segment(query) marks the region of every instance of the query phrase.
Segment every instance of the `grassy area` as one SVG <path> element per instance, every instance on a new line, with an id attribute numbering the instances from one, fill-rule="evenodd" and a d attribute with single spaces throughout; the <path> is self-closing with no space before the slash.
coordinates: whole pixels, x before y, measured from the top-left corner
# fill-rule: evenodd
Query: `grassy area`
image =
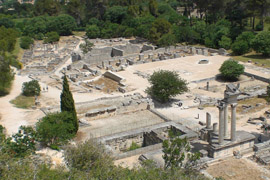
<path id="1" fill-rule="evenodd" d="M 232 56 L 232 58 L 238 61 L 244 62 L 248 62 L 250 60 L 254 63 L 258 63 L 254 65 L 261 66 L 264 64 L 263 68 L 264 67 L 270 67 L 270 59 L 261 55 L 262 54 L 257 54 L 254 52 L 253 52 L 240 56 Z"/>
<path id="2" fill-rule="evenodd" d="M 9 102 L 13 104 L 16 106 L 16 107 L 26 109 L 30 108 L 35 105 L 35 97 L 29 97 L 21 95 L 18 96 L 14 99 Z"/>
<path id="3" fill-rule="evenodd" d="M 267 101 L 263 98 L 250 98 L 252 99 L 248 99 L 239 101 L 238 100 L 239 108 L 237 108 L 237 112 L 242 112 L 243 110 L 242 104 L 243 105 L 250 105 L 254 107 L 254 108 L 248 111 L 248 113 L 251 113 L 259 111 L 267 106 Z M 260 106 L 256 106 L 257 104 L 261 104 Z"/>
<path id="4" fill-rule="evenodd" d="M 24 52 L 24 51 L 20 46 L 20 38 L 17 38 L 14 50 L 12 51 L 12 55 L 16 56 L 19 61 L 22 57 Z"/>
<path id="5" fill-rule="evenodd" d="M 133 141 L 130 147 L 129 147 L 127 151 L 130 151 L 135 150 L 139 148 L 141 148 L 141 146 L 134 142 Z"/>
<path id="6" fill-rule="evenodd" d="M 84 31 L 73 31 L 73 33 L 72 31 L 73 35 L 81 37 L 82 37 L 87 33 Z"/>

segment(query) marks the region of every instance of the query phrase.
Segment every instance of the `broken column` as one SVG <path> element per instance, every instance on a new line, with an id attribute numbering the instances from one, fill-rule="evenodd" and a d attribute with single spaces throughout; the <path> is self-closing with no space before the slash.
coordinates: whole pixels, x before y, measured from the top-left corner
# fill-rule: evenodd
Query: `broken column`
<path id="1" fill-rule="evenodd" d="M 224 140 L 224 106 L 223 102 L 220 102 L 218 106 L 219 110 L 219 144 L 223 144 Z"/>
<path id="2" fill-rule="evenodd" d="M 233 103 L 232 105 L 231 103 L 231 141 L 235 141 L 236 139 L 236 109 L 237 103 Z"/>
<path id="3" fill-rule="evenodd" d="M 209 129 L 211 128 L 211 116 L 207 111 L 206 116 L 206 128 Z"/>

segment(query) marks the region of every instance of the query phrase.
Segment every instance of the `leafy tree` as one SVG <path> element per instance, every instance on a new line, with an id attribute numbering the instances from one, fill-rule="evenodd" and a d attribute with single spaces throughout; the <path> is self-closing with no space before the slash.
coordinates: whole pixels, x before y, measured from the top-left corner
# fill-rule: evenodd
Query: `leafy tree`
<path id="1" fill-rule="evenodd" d="M 156 0 L 150 0 L 149 3 L 149 11 L 153 16 L 157 17 L 158 15 L 158 4 Z"/>
<path id="2" fill-rule="evenodd" d="M 81 25 L 83 20 L 85 19 L 86 13 L 85 11 L 86 7 L 82 5 L 80 0 L 70 0 L 67 4 L 67 10 L 68 14 L 72 15 L 75 18 L 77 25 Z"/>
<path id="3" fill-rule="evenodd" d="M 221 40 L 219 42 L 219 47 L 221 47 L 228 50 L 229 49 L 230 49 L 232 41 L 229 37 L 223 36 L 222 36 Z"/>
<path id="4" fill-rule="evenodd" d="M 35 130 L 31 127 L 21 126 L 18 133 L 17 133 L 6 139 L 2 148 L 2 152 L 9 154 L 10 156 L 19 157 L 23 157 L 31 154 L 35 152 L 36 134 Z"/>
<path id="5" fill-rule="evenodd" d="M 168 33 L 169 34 L 165 34 L 159 39 L 157 44 L 159 45 L 157 46 L 165 47 L 172 46 L 170 45 L 175 45 L 176 41 L 176 37 L 172 34 Z"/>
<path id="6" fill-rule="evenodd" d="M 101 144 L 92 140 L 88 140 L 87 142 L 81 143 L 76 146 L 71 146 L 66 149 L 64 153 L 65 161 L 66 161 L 69 168 L 74 168 L 85 172 L 89 172 L 94 173 L 96 177 L 101 175 L 97 173 L 102 173 L 107 174 L 109 170 L 113 170 L 113 166 L 114 167 L 112 158 L 106 153 L 106 151 L 105 147 Z M 100 172 L 96 171 L 97 169 L 101 169 L 105 172 Z"/>
<path id="7" fill-rule="evenodd" d="M 3 26 L 6 28 L 14 28 L 15 24 L 10 18 L 3 17 L 5 18 L 0 18 L 0 27 Z"/>
<path id="8" fill-rule="evenodd" d="M 165 34 L 169 33 L 171 29 L 171 25 L 168 21 L 164 19 L 159 18 L 157 19 L 153 22 L 152 27 L 156 28 L 157 32 L 161 34 L 161 37 L 164 33 Z"/>
<path id="9" fill-rule="evenodd" d="M 57 15 L 60 11 L 60 5 L 58 1 L 50 0 L 37 0 L 34 5 L 35 7 L 35 14 L 39 15 L 43 15 L 47 14 L 51 16 L 52 15 Z"/>
<path id="10" fill-rule="evenodd" d="M 188 91 L 187 82 L 179 77 L 177 73 L 175 72 L 170 71 L 166 70 L 160 70 L 153 73 L 148 80 L 151 85 L 151 87 L 146 88 L 146 92 L 151 96 L 159 101 L 164 102 L 170 101 L 169 100 L 169 98 L 173 97 L 179 94 L 181 94 L 187 91 Z"/>
<path id="11" fill-rule="evenodd" d="M 242 40 L 237 40 L 232 44 L 231 48 L 234 54 L 237 55 L 242 55 L 249 52 L 249 47 L 247 42 Z"/>
<path id="12" fill-rule="evenodd" d="M 14 49 L 16 43 L 16 39 L 18 36 L 18 32 L 15 30 L 11 28 L 6 28 L 3 26 L 1 26 L 0 29 L 0 52 L 12 52 Z"/>
<path id="13" fill-rule="evenodd" d="M 23 36 L 22 38 L 21 36 L 20 43 L 20 47 L 24 49 L 29 49 L 30 48 L 30 44 L 31 46 L 34 42 L 32 38 L 28 36 Z"/>
<path id="14" fill-rule="evenodd" d="M 198 153 L 192 153 L 190 152 L 191 150 L 190 144 L 185 136 L 184 140 L 180 138 L 176 136 L 177 137 L 170 137 L 170 139 L 168 140 L 163 141 L 163 146 L 162 144 L 163 150 L 163 154 L 164 152 L 163 158 L 165 162 L 165 165 L 164 165 L 166 169 L 170 168 L 172 169 L 182 167 L 186 168 L 187 170 L 196 166 L 197 160 L 201 159 L 200 158 L 200 154 Z"/>
<path id="15" fill-rule="evenodd" d="M 100 30 L 98 26 L 96 25 L 89 25 L 91 26 L 87 26 L 86 29 L 86 34 L 88 38 L 93 39 L 101 37 L 100 36 Z"/>
<path id="16" fill-rule="evenodd" d="M 270 31 L 264 31 L 259 33 L 258 33 L 252 41 L 251 44 L 252 47 L 257 53 L 261 53 L 265 56 L 269 56 L 270 54 Z"/>
<path id="17" fill-rule="evenodd" d="M 23 83 L 22 88 L 22 94 L 25 96 L 39 96 L 40 94 L 40 90 L 41 92 L 40 86 L 37 80 L 31 80 L 33 81 L 25 82 Z"/>
<path id="18" fill-rule="evenodd" d="M 254 33 L 252 32 L 247 31 L 245 32 L 244 32 L 237 37 L 236 40 L 237 41 L 243 40 L 243 41 L 247 42 L 249 47 L 251 47 L 251 43 L 252 41 L 255 37 Z"/>
<path id="19" fill-rule="evenodd" d="M 80 48 L 83 52 L 85 54 L 92 50 L 92 47 L 95 45 L 89 41 L 90 40 L 85 39 L 85 43 L 81 44 L 80 43 Z"/>
<path id="20" fill-rule="evenodd" d="M 230 60 L 224 61 L 219 70 L 221 74 L 225 79 L 230 80 L 234 80 L 238 79 L 240 75 L 244 73 L 244 69 L 245 69 L 243 65 L 239 64 L 238 62 L 233 60 L 234 59 L 228 59 Z"/>
<path id="21" fill-rule="evenodd" d="M 43 143 L 48 146 L 57 146 L 65 143 L 74 136 L 75 129 L 74 124 L 74 115 L 68 112 L 62 112 L 60 113 L 50 114 L 41 119 L 36 125 L 36 129 L 38 136 L 39 141 Z"/>
<path id="22" fill-rule="evenodd" d="M 59 41 L 60 37 L 58 33 L 56 32 L 49 32 L 47 33 L 46 33 L 44 41 L 44 43 L 51 43 Z"/>
<path id="23" fill-rule="evenodd" d="M 72 114 L 73 116 L 73 120 L 74 132 L 75 134 L 78 130 L 79 126 L 77 118 L 77 115 L 76 111 L 73 97 L 71 91 L 69 90 L 69 86 L 68 81 L 66 75 L 64 75 L 63 80 L 63 87 L 62 92 L 60 97 L 61 101 L 61 112 L 68 112 Z"/>
<path id="24" fill-rule="evenodd" d="M 10 87 L 11 83 L 14 78 L 14 75 L 11 68 L 10 67 L 10 62 L 9 62 L 7 57 L 5 56 L 0 56 L 0 96 L 6 95 L 8 92 L 8 88 Z"/>
<path id="25" fill-rule="evenodd" d="M 60 35 L 65 35 L 63 36 L 70 35 L 71 35 L 73 30 L 76 28 L 76 24 L 75 20 L 72 16 L 65 14 L 60 15 L 55 17 L 50 17 L 46 20 L 48 21 L 46 24 L 47 28 L 47 32 L 55 31 L 56 32 Z"/>
<path id="26" fill-rule="evenodd" d="M 108 9 L 105 14 L 106 20 L 108 20 L 113 23 L 119 23 L 119 25 L 122 21 L 127 15 L 127 8 L 119 6 L 115 6 L 108 8 Z"/>

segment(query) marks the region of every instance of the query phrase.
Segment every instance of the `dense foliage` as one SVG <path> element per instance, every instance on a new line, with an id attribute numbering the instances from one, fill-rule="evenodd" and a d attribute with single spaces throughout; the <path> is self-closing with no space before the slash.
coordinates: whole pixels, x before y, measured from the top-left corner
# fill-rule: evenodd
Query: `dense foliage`
<path id="1" fill-rule="evenodd" d="M 266 17 L 270 4 L 270 0 L 247 0 L 243 1 L 235 0 L 231 1 L 227 0 L 218 1 L 214 0 L 206 3 L 202 0 L 193 0 L 189 1 L 173 0 L 166 1 L 148 0 L 144 1 L 140 0 L 117 0 L 99 1 L 91 0 L 87 1 L 79 0 L 71 0 L 67 2 L 59 2 L 51 0 L 37 0 L 34 5 L 30 4 L 21 4 L 12 0 L 10 1 L 3 1 L 3 7 L 0 11 L 0 26 L 7 28 L 17 29 L 23 36 L 30 36 L 36 39 L 43 39 L 48 32 L 57 32 L 58 35 L 71 35 L 73 30 L 86 30 L 86 35 L 90 38 L 103 38 L 124 37 L 139 36 L 147 39 L 159 46 L 168 46 L 177 43 L 202 44 L 212 48 L 222 48 L 229 49 L 232 47 L 235 54 L 242 54 L 249 51 L 250 45 L 248 49 L 245 40 L 238 38 L 243 32 L 260 31 L 265 29 L 265 22 L 269 23 Z M 9 9 L 14 7 L 14 11 Z M 262 52 L 265 56 L 267 53 Z M 11 43 L 10 48 L 13 48 Z"/>
<path id="2" fill-rule="evenodd" d="M 238 79 L 240 75 L 244 73 L 244 66 L 240 64 L 236 61 L 232 59 L 228 59 L 230 60 L 224 61 L 219 70 L 223 78 L 225 78 L 227 80 L 236 80 Z"/>
<path id="3" fill-rule="evenodd" d="M 160 71 L 155 72 L 151 75 L 149 79 L 149 83 L 152 85 L 148 89 L 147 87 L 146 92 L 155 99 L 161 102 L 165 102 L 169 101 L 170 98 L 188 91 L 187 82 L 179 77 L 179 75 L 175 72 L 170 71 L 166 70 L 158 70 Z"/>
<path id="4" fill-rule="evenodd" d="M 65 143 L 72 138 L 75 134 L 74 135 L 75 127 L 74 129 L 73 119 L 74 119 L 72 114 L 67 112 L 62 112 L 60 113 L 50 114 L 41 119 L 37 124 L 36 127 L 37 134 L 39 141 L 43 143 L 44 145 L 53 147 L 56 146 L 61 145 Z"/>
<path id="5" fill-rule="evenodd" d="M 22 38 L 21 36 L 20 43 L 20 47 L 24 49 L 29 49 L 30 48 L 30 44 L 31 46 L 34 42 L 32 38 L 27 36 L 23 36 Z"/>
<path id="6" fill-rule="evenodd" d="M 11 68 L 10 67 L 10 59 L 3 55 L 2 57 L 0 54 L 0 96 L 6 95 L 8 93 L 8 89 L 11 85 L 12 80 L 14 79 L 14 75 Z"/>
<path id="7" fill-rule="evenodd" d="M 76 131 L 77 132 L 79 127 L 75 105 L 73 97 L 71 91 L 70 92 L 68 81 L 66 75 L 64 75 L 63 78 L 63 87 L 62 92 L 60 97 L 61 101 L 61 112 L 67 112 L 72 114 L 73 116 L 73 121 L 72 123 L 74 128 L 73 131 L 76 135 Z"/>
<path id="8" fill-rule="evenodd" d="M 25 82 L 23 83 L 22 88 L 22 94 L 25 96 L 39 96 L 40 94 L 40 90 L 41 92 L 40 86 L 37 80 L 31 80 L 33 81 Z"/>
<path id="9" fill-rule="evenodd" d="M 35 146 L 36 142 L 35 138 L 36 136 L 35 130 L 31 127 L 29 127 L 21 126 L 18 132 L 10 137 L 9 137 L 6 139 L 4 141 L 2 148 L 1 147 L 2 152 L 6 153 L 13 157 L 24 157 L 31 154 L 35 152 L 36 148 Z"/>

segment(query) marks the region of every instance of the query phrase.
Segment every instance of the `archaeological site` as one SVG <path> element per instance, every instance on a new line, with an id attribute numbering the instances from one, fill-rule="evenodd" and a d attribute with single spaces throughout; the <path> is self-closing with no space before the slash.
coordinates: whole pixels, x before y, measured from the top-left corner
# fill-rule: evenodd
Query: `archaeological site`
<path id="1" fill-rule="evenodd" d="M 58 43 L 46 44 L 36 41 L 30 50 L 25 51 L 21 60 L 23 64 L 23 69 L 16 72 L 13 89 L 7 97 L 0 99 L 1 124 L 6 127 L 7 134 L 11 135 L 16 132 L 21 125 L 33 125 L 41 118 L 51 113 L 60 112 L 60 95 L 62 88 L 62 76 L 66 74 L 75 103 L 79 125 L 77 136 L 72 140 L 75 144 L 90 139 L 94 139 L 105 146 L 106 150 L 112 154 L 116 165 L 131 168 L 139 166 L 141 161 L 152 160 L 160 167 L 164 166 L 162 143 L 169 138 L 169 132 L 177 133 L 179 138 L 187 138 L 191 145 L 192 152 L 200 152 L 200 171 L 207 177 L 223 177 L 227 179 L 236 179 L 248 174 L 255 179 L 270 179 L 270 137 L 267 131 L 270 123 L 270 111 L 268 102 L 264 98 L 267 93 L 267 87 L 270 82 L 270 69 L 256 66 L 251 62 L 242 63 L 246 70 L 240 77 L 238 81 L 233 82 L 225 81 L 219 77 L 219 69 L 223 62 L 230 59 L 230 54 L 224 49 L 214 49 L 201 47 L 180 45 L 163 48 L 159 48 L 142 39 L 127 39 L 123 38 L 107 39 L 90 39 L 94 45 L 91 51 L 84 54 L 79 47 L 84 41 L 83 37 L 75 36 L 62 37 Z M 148 81 L 149 77 L 158 70 L 168 70 L 176 72 L 179 76 L 187 81 L 189 91 L 183 94 L 175 96 L 167 103 L 161 103 L 147 95 L 146 90 L 150 85 Z M 35 105 L 28 109 L 18 109 L 7 102 L 19 95 L 22 83 L 33 79 L 37 80 L 41 87 L 41 95 L 37 97 Z M 50 156 L 60 164 L 63 159 L 61 152 L 51 150 Z M 244 165 L 241 169 L 235 165 Z M 136 148 L 130 148 L 135 144 Z"/>

